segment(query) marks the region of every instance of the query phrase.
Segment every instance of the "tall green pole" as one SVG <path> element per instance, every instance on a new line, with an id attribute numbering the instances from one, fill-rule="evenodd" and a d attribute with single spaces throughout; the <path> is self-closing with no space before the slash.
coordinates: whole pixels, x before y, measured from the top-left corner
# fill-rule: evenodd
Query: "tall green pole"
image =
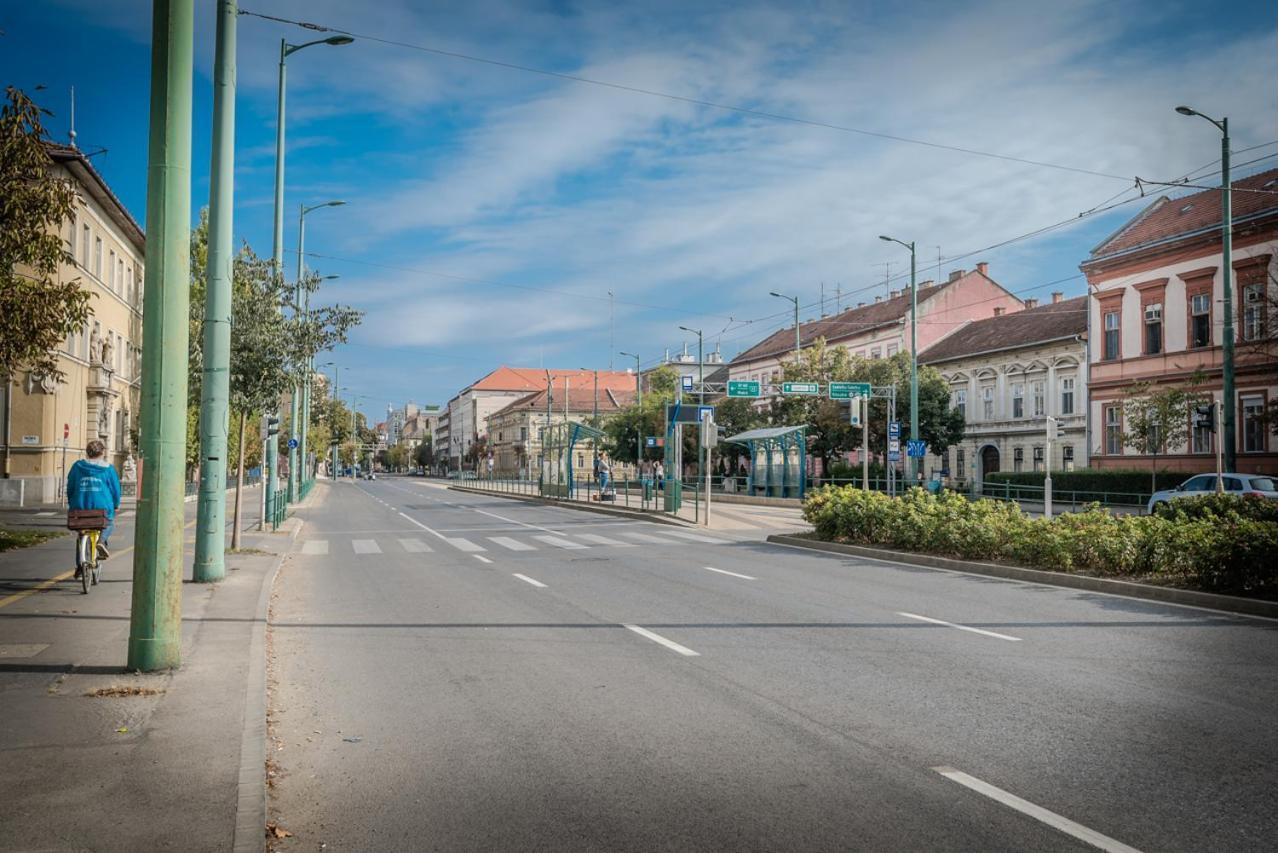
<path id="1" fill-rule="evenodd" d="M 797 364 L 800 358 L 801 350 L 800 322 L 799 319 L 799 297 L 793 297 L 794 305 L 795 339 L 795 355 Z"/>
<path id="2" fill-rule="evenodd" d="M 272 273 L 278 283 L 283 281 L 283 214 L 284 192 L 284 159 L 286 60 L 288 53 L 287 41 L 281 38 L 278 75 L 276 152 L 274 198 Z M 278 481 L 278 438 L 270 438 L 267 443 L 266 452 L 264 489 L 267 517 L 275 518 L 275 492 Z M 289 426 L 292 430 L 295 419 Z"/>
<path id="3" fill-rule="evenodd" d="M 297 274 L 295 280 L 293 304 L 294 314 L 299 317 L 302 315 L 302 287 L 304 226 L 305 206 L 299 203 L 299 238 L 297 265 Z M 297 439 L 300 447 L 301 428 L 300 423 L 300 409 L 303 381 L 295 377 L 290 400 L 290 420 L 289 433 L 290 439 Z M 298 447 L 293 447 L 291 440 L 288 452 L 289 468 L 287 487 L 287 499 L 289 503 L 295 502 L 299 493 L 298 458 Z"/>
<path id="4" fill-rule="evenodd" d="M 200 416 L 201 477 L 198 498 L 193 578 L 198 582 L 218 581 L 225 577 L 225 506 L 229 405 L 230 326 L 232 313 L 234 128 L 235 118 L 236 27 L 237 13 L 235 0 L 218 0 L 214 76 L 213 133 L 210 179 L 210 208 Z"/>
<path id="5" fill-rule="evenodd" d="M 180 626 L 183 554 L 189 287 L 190 171 L 193 64 L 193 0 L 154 0 L 146 227 L 146 253 L 139 449 L 144 462 L 142 492 L 137 509 L 127 668 L 149 672 L 180 665 Z"/>
<path id="6" fill-rule="evenodd" d="M 1232 215 L 1230 161 L 1230 141 L 1227 116 L 1219 123 L 1222 134 L 1222 257 L 1223 285 L 1223 339 L 1222 358 L 1223 385 L 1222 394 L 1224 400 L 1222 426 L 1224 442 L 1222 452 L 1225 472 L 1236 472 L 1236 441 L 1235 420 L 1237 405 L 1235 397 L 1234 328 L 1232 258 Z"/>
<path id="7" fill-rule="evenodd" d="M 918 376 L 917 314 L 916 253 L 914 240 L 908 244 L 911 257 L 910 278 L 911 300 L 911 377 L 910 400 L 910 438 L 916 442 L 919 438 Z M 911 470 L 912 482 L 917 484 L 921 461 L 919 457 L 912 457 Z"/>

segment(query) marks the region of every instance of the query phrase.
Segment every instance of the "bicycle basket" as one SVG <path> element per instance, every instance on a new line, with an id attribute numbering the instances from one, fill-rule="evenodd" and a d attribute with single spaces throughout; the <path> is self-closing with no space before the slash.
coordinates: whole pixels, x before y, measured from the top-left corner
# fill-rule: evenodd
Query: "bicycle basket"
<path id="1" fill-rule="evenodd" d="M 67 515 L 67 529 L 74 530 L 105 529 L 107 525 L 106 509 L 70 509 Z"/>

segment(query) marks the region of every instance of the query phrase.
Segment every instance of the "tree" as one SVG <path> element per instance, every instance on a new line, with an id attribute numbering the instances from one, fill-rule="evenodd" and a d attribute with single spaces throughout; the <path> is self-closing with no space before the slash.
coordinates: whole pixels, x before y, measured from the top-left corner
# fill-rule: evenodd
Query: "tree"
<path id="1" fill-rule="evenodd" d="M 1127 427 L 1123 434 L 1124 444 L 1140 453 L 1151 457 L 1151 492 L 1156 491 L 1157 458 L 1160 453 L 1165 454 L 1168 447 L 1182 447 L 1188 443 L 1192 408 L 1204 403 L 1207 397 L 1195 388 L 1205 379 L 1201 373 L 1195 375 L 1184 385 L 1173 385 L 1158 387 L 1149 381 L 1134 383 L 1128 391 L 1123 406 L 1123 415 Z"/>
<path id="2" fill-rule="evenodd" d="M 666 364 L 648 374 L 645 381 L 646 387 L 642 405 L 637 401 L 604 419 L 600 427 L 606 435 L 601 441 L 602 448 L 614 459 L 627 462 L 639 458 L 640 444 L 647 436 L 665 436 L 665 406 L 674 401 L 679 383 L 679 372 Z M 660 459 L 664 454 L 664 450 L 643 448 L 643 458 Z"/>
<path id="3" fill-rule="evenodd" d="M 755 407 L 752 400 L 748 398 L 723 398 L 716 404 L 714 417 L 716 425 L 723 428 L 724 436 L 731 436 L 767 425 L 767 414 Z M 740 445 L 730 444 L 721 444 L 717 449 L 721 459 L 725 458 L 729 460 L 729 470 L 735 472 L 738 467 L 738 459 L 746 454 L 746 448 Z"/>
<path id="4" fill-rule="evenodd" d="M 433 445 L 431 439 L 427 438 L 422 441 L 416 449 L 413 458 L 416 465 L 428 471 L 430 470 L 434 463 Z"/>
<path id="5" fill-rule="evenodd" d="M 8 384 L 21 368 L 61 380 L 57 352 L 71 332 L 83 328 L 90 314 L 88 291 L 81 288 L 77 277 L 65 282 L 57 279 L 61 264 L 74 262 L 60 230 L 72 215 L 76 196 L 72 182 L 55 176 L 46 146 L 47 134 L 42 124 L 42 116 L 51 114 L 13 86 L 6 88 L 7 103 L 0 109 L 0 375 Z"/>

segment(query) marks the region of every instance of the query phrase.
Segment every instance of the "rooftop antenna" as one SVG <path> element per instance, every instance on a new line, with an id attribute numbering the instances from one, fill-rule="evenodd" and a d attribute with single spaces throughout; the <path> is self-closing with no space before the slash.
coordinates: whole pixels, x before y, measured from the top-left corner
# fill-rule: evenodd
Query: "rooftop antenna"
<path id="1" fill-rule="evenodd" d="M 825 293 L 824 282 L 822 281 L 820 285 L 820 291 L 821 317 L 823 318 L 827 316 L 825 304 Z"/>
<path id="2" fill-rule="evenodd" d="M 836 296 L 835 294 L 836 305 L 835 312 L 836 314 L 841 313 L 841 283 L 836 283 Z"/>
<path id="3" fill-rule="evenodd" d="M 74 86 L 70 86 L 70 126 L 69 133 L 70 147 L 74 149 L 76 145 L 75 114 L 75 93 Z"/>
<path id="4" fill-rule="evenodd" d="M 885 292 L 884 297 L 885 299 L 890 298 L 890 269 L 892 262 L 888 261 L 881 264 L 874 264 L 877 265 L 883 265 L 885 268 Z"/>
<path id="5" fill-rule="evenodd" d="M 942 279 L 942 266 L 943 260 L 941 250 L 941 246 L 934 246 L 937 250 L 937 268 L 936 281 L 939 283 Z"/>

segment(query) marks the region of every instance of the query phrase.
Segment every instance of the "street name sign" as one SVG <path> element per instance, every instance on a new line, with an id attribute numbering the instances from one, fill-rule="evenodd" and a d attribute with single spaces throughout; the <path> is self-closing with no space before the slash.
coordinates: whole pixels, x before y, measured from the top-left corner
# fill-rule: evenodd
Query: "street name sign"
<path id="1" fill-rule="evenodd" d="M 759 381 L 737 380 L 730 380 L 727 384 L 727 397 L 743 397 L 756 398 L 760 396 L 761 388 Z"/>
<path id="2" fill-rule="evenodd" d="M 818 383 L 806 382 L 785 382 L 782 386 L 783 394 L 808 395 L 816 395 L 820 393 L 820 386 Z"/>
<path id="3" fill-rule="evenodd" d="M 839 400 L 871 396 L 871 383 L 849 382 L 831 382 L 829 386 L 829 398 Z"/>

